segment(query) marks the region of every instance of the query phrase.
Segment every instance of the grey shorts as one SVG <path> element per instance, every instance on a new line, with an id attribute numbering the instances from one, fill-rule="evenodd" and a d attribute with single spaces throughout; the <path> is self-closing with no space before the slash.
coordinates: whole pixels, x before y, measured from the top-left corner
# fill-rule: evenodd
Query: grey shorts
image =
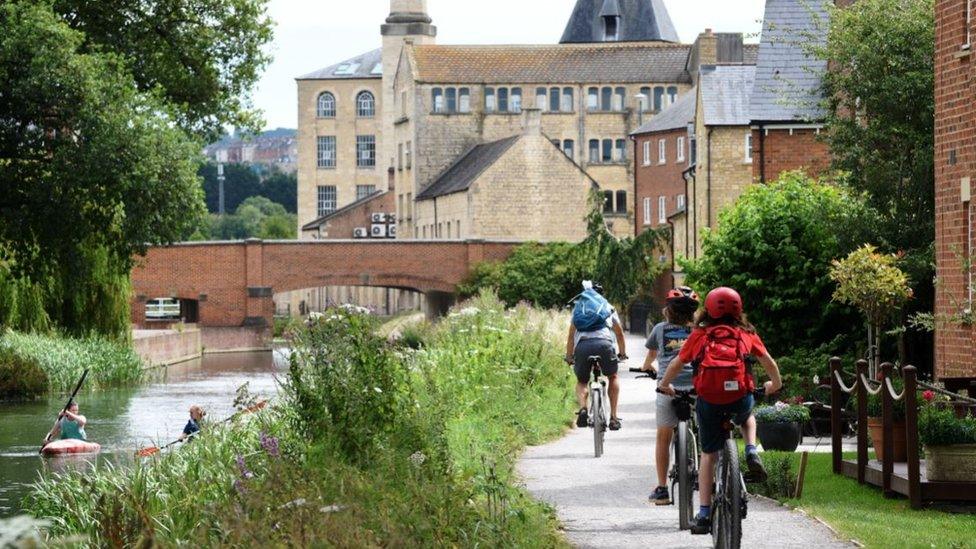
<path id="1" fill-rule="evenodd" d="M 679 420 L 675 412 L 673 404 L 674 397 L 666 395 L 660 393 L 656 393 L 656 422 L 658 428 L 674 428 L 678 426 Z"/>
<path id="2" fill-rule="evenodd" d="M 584 339 L 579 342 L 574 351 L 574 369 L 578 382 L 583 383 L 587 383 L 590 379 L 591 371 L 587 360 L 589 356 L 601 356 L 601 368 L 604 375 L 609 376 L 615 375 L 618 371 L 618 361 L 614 353 L 613 343 L 605 339 L 593 338 L 595 339 Z"/>

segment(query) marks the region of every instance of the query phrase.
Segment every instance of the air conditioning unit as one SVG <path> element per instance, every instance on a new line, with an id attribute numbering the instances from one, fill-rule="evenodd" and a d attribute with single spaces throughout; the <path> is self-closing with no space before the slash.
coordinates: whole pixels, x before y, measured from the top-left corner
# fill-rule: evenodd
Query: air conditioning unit
<path id="1" fill-rule="evenodd" d="M 387 238 L 387 225 L 383 224 L 373 224 L 370 235 L 373 238 Z"/>
<path id="2" fill-rule="evenodd" d="M 388 227 L 387 233 L 389 238 L 396 238 L 397 234 L 397 226 L 394 224 L 389 224 Z"/>
<path id="3" fill-rule="evenodd" d="M 368 238 L 370 233 L 369 234 L 369 229 L 364 227 L 362 227 L 353 229 L 353 238 L 358 239 Z"/>
<path id="4" fill-rule="evenodd" d="M 397 216 L 395 212 L 393 212 L 387 214 L 387 223 L 392 224 L 397 223 Z"/>
<path id="5" fill-rule="evenodd" d="M 386 217 L 387 217 L 385 213 L 372 213 L 372 223 L 377 224 L 386 223 L 387 221 Z"/>

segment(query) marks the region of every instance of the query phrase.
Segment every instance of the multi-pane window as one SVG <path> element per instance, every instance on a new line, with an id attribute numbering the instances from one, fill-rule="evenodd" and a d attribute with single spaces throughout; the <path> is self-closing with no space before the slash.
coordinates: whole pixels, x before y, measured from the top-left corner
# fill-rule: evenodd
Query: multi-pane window
<path id="1" fill-rule="evenodd" d="M 685 159 L 685 137 L 678 137 L 676 141 L 676 162 L 683 162 Z"/>
<path id="2" fill-rule="evenodd" d="M 317 136 L 317 166 L 320 168 L 336 168 L 336 136 Z"/>
<path id="3" fill-rule="evenodd" d="M 643 200 L 643 225 L 651 225 L 651 213 L 652 203 L 650 197 L 644 197 Z"/>
<path id="4" fill-rule="evenodd" d="M 588 146 L 589 155 L 588 153 L 588 162 L 593 164 L 600 163 L 600 141 L 596 139 L 590 139 Z"/>
<path id="5" fill-rule="evenodd" d="M 329 92 L 323 92 L 318 96 L 317 105 L 317 117 L 322 118 L 334 118 L 336 115 L 336 103 L 335 96 Z"/>
<path id="6" fill-rule="evenodd" d="M 376 189 L 376 185 L 356 185 L 356 201 L 361 200 L 375 193 Z"/>
<path id="7" fill-rule="evenodd" d="M 603 209 L 604 213 L 613 213 L 614 209 L 613 206 L 614 200 L 614 195 L 613 191 L 603 191 L 604 199 L 604 207 Z"/>
<path id="8" fill-rule="evenodd" d="M 458 88 L 450 87 L 446 88 L 434 87 L 431 92 L 433 112 L 436 114 L 441 114 L 466 113 L 470 112 L 470 88 Z"/>
<path id="9" fill-rule="evenodd" d="M 745 162 L 750 163 L 753 161 L 752 152 L 752 134 L 750 133 L 745 136 L 745 151 L 744 149 L 745 157 L 744 155 Z"/>
<path id="10" fill-rule="evenodd" d="M 573 112 L 574 108 L 574 93 L 573 88 L 567 87 L 562 88 L 556 87 L 552 87 L 548 89 L 541 87 L 536 89 L 536 103 L 538 108 L 548 112 Z M 591 88 L 591 95 L 595 89 L 597 88 Z M 589 103 L 593 103 L 592 96 Z M 594 109 L 592 105 L 588 108 Z"/>
<path id="11" fill-rule="evenodd" d="M 357 96 L 357 117 L 369 118 L 374 116 L 375 112 L 375 97 L 370 91 L 362 91 Z"/>
<path id="12" fill-rule="evenodd" d="M 613 161 L 613 139 L 603 139 L 601 143 L 602 147 L 602 155 L 601 160 L 605 163 L 609 163 Z"/>
<path id="13" fill-rule="evenodd" d="M 485 112 L 490 113 L 496 112 L 503 113 L 509 112 L 513 113 L 517 113 L 521 112 L 522 104 L 522 92 L 521 88 L 504 88 L 506 87 L 494 88 L 490 87 L 485 89 Z"/>
<path id="14" fill-rule="evenodd" d="M 376 151 L 376 140 L 374 135 L 361 135 L 357 137 L 356 147 L 357 163 L 357 168 L 371 168 L 375 167 Z"/>
<path id="15" fill-rule="evenodd" d="M 651 163 L 651 142 L 652 141 L 648 140 L 643 142 L 642 161 L 643 166 L 649 166 Z"/>
<path id="16" fill-rule="evenodd" d="M 685 195 L 683 194 L 679 194 L 676 198 L 676 202 L 677 208 L 679 211 L 684 209 L 686 205 L 685 202 Z"/>
<path id="17" fill-rule="evenodd" d="M 568 158 L 574 159 L 575 157 L 574 151 L 575 145 L 574 140 L 570 139 L 562 141 L 562 149 L 564 153 Z"/>
<path id="18" fill-rule="evenodd" d="M 337 209 L 337 188 L 334 186 L 317 186 L 317 206 L 318 218 L 329 214 L 333 212 Z"/>
<path id="19" fill-rule="evenodd" d="M 615 145 L 614 160 L 618 162 L 622 162 L 626 160 L 626 155 L 627 145 L 625 139 L 616 139 Z"/>
<path id="20" fill-rule="evenodd" d="M 616 213 L 621 214 L 627 214 L 627 191 L 616 191 Z"/>
<path id="21" fill-rule="evenodd" d="M 666 208 L 666 196 L 659 196 L 658 205 L 658 223 L 662 224 L 666 222 L 667 217 Z"/>
<path id="22" fill-rule="evenodd" d="M 658 145 L 659 143 L 659 148 L 658 163 L 663 165 L 666 161 L 666 139 L 660 139 Z"/>

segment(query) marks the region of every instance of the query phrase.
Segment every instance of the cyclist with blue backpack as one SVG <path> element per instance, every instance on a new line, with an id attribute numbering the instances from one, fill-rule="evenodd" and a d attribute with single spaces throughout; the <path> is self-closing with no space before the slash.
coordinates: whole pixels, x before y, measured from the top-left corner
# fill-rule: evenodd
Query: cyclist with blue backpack
<path id="1" fill-rule="evenodd" d="M 588 426 L 589 419 L 587 410 L 588 386 L 590 378 L 590 366 L 586 360 L 591 356 L 601 356 L 601 369 L 609 380 L 609 394 L 611 413 L 609 428 L 615 431 L 621 429 L 621 422 L 617 415 L 617 405 L 620 389 L 618 375 L 618 360 L 626 359 L 625 339 L 620 319 L 613 307 L 602 295 L 602 287 L 589 281 L 583 281 L 584 290 L 575 300 L 572 322 L 570 326 L 567 340 L 566 361 L 573 366 L 577 380 L 576 393 L 580 409 L 577 415 L 577 426 L 581 428 Z"/>
<path id="2" fill-rule="evenodd" d="M 672 360 L 659 384 L 659 390 L 672 396 L 676 393 L 672 385 L 687 364 L 692 364 L 694 369 L 693 385 L 697 395 L 696 408 L 702 455 L 699 469 L 700 509 L 691 530 L 694 535 L 711 533 L 711 510 L 715 462 L 730 433 L 723 424 L 727 416 L 741 427 L 746 444 L 746 461 L 749 471 L 757 483 L 766 480 L 766 473 L 756 447 L 756 423 L 753 415 L 755 382 L 747 365 L 747 356 L 755 357 L 765 370 L 770 380 L 765 383 L 765 394 L 771 394 L 781 390 L 782 384 L 779 369 L 755 329 L 744 316 L 741 296 L 734 289 L 723 287 L 712 290 L 705 299 L 705 307 L 696 317 L 695 328 L 677 356 Z"/>

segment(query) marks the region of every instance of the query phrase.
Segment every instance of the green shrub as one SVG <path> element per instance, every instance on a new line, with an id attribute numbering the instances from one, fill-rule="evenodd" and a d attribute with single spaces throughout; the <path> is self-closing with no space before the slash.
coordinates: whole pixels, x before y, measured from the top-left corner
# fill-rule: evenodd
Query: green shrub
<path id="1" fill-rule="evenodd" d="M 919 439 L 924 446 L 941 446 L 963 444 L 976 444 L 976 419 L 971 416 L 960 418 L 951 407 L 947 407 L 932 405 L 922 405 L 918 419 Z"/>
<path id="2" fill-rule="evenodd" d="M 31 398 L 44 394 L 48 388 L 48 380 L 47 376 L 36 360 L 18 355 L 7 349 L 0 349 L 0 400 L 8 399 Z"/>
<path id="3" fill-rule="evenodd" d="M 798 172 L 789 172 L 772 184 L 751 186 L 734 205 L 721 213 L 718 230 L 707 234 L 703 243 L 703 255 L 698 261 L 682 261 L 692 286 L 703 289 L 730 285 L 742 295 L 746 311 L 775 357 L 797 347 L 811 349 L 851 331 L 851 326 L 860 326 L 860 321 L 851 308 L 831 300 L 835 285 L 829 277 L 831 261 L 844 255 L 865 242 L 874 215 L 859 196 L 850 193 L 837 186 L 819 183 Z M 833 349 L 832 354 L 841 354 L 845 349 Z"/>
<path id="4" fill-rule="evenodd" d="M 798 477 L 798 470 L 797 459 L 799 454 L 794 453 L 769 451 L 762 454 L 765 468 L 768 474 L 766 482 L 749 485 L 749 491 L 771 498 L 781 500 L 794 498 L 796 493 L 796 484 Z M 748 471 L 745 462 L 745 456 L 740 454 L 740 465 L 744 473 Z"/>
<path id="5" fill-rule="evenodd" d="M 830 383 L 829 361 L 835 350 L 843 345 L 839 339 L 815 348 L 794 348 L 790 354 L 776 358 L 782 376 L 784 387 L 781 395 L 776 395 L 784 399 L 791 397 L 801 397 L 805 400 L 812 397 L 817 386 Z"/>
<path id="6" fill-rule="evenodd" d="M 37 365 L 47 377 L 50 391 L 71 391 L 86 368 L 91 370 L 85 388 L 127 386 L 137 384 L 144 379 L 145 372 L 140 358 L 125 344 L 95 337 L 80 339 L 58 335 L 26 334 L 9 331 L 0 338 L 0 352 Z"/>
<path id="7" fill-rule="evenodd" d="M 754 413 L 757 423 L 790 423 L 795 422 L 804 423 L 810 420 L 810 412 L 807 407 L 800 405 L 787 405 L 782 407 L 773 405 L 775 406 L 760 406 L 755 409 Z"/>
<path id="8" fill-rule="evenodd" d="M 273 335 L 274 338 L 291 338 L 302 326 L 302 322 L 300 318 L 289 316 L 274 316 Z"/>

